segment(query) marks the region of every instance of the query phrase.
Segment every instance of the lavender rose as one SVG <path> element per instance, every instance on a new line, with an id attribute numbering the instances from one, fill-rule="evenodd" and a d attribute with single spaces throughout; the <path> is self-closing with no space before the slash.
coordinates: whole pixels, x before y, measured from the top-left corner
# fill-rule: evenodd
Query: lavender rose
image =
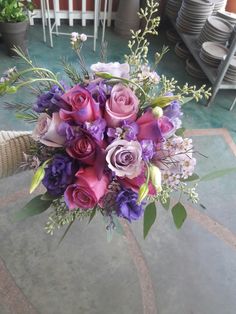
<path id="1" fill-rule="evenodd" d="M 114 76 L 125 78 L 129 78 L 129 74 L 130 68 L 128 63 L 126 63 L 120 64 L 119 62 L 101 63 L 99 62 L 90 66 L 91 70 L 96 73 L 97 72 L 103 72 L 108 73 Z"/>
<path id="2" fill-rule="evenodd" d="M 117 196 L 116 201 L 116 202 L 118 206 L 117 215 L 126 219 L 130 222 L 133 220 L 137 220 L 138 219 L 142 216 L 144 209 L 141 203 L 140 205 L 137 204 L 138 194 L 133 191 L 130 189 L 122 189 Z"/>
<path id="3" fill-rule="evenodd" d="M 65 137 L 60 135 L 59 136 L 58 130 L 59 126 L 62 122 L 60 118 L 58 113 L 57 112 L 52 114 L 52 119 L 49 115 L 45 113 L 40 114 L 37 124 L 32 134 L 33 139 L 42 143 L 47 146 L 54 147 L 62 147 L 65 142 Z"/>
<path id="4" fill-rule="evenodd" d="M 142 169 L 142 148 L 138 141 L 114 140 L 106 149 L 107 154 L 106 156 L 106 160 L 110 169 L 119 177 L 126 177 L 131 179 L 137 177 L 141 173 Z"/>
<path id="5" fill-rule="evenodd" d="M 135 121 L 137 117 L 139 101 L 133 91 L 129 88 L 121 84 L 117 84 L 112 88 L 110 99 L 107 100 L 105 108 L 105 119 L 108 126 L 115 127 L 119 126 L 124 120 Z"/>

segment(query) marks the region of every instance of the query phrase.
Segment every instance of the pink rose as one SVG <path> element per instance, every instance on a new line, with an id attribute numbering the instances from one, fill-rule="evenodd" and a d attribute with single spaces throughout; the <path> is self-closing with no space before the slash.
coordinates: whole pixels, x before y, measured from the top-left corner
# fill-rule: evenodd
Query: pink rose
<path id="1" fill-rule="evenodd" d="M 98 142 L 93 139 L 90 135 L 85 132 L 84 132 L 73 141 L 70 144 L 66 149 L 67 153 L 72 157 L 87 165 L 94 166 L 98 178 L 100 178 L 103 172 L 105 164 L 105 153 L 103 148 L 104 142 Z"/>
<path id="2" fill-rule="evenodd" d="M 54 147 L 62 147 L 65 142 L 65 137 L 58 134 L 58 128 L 62 121 L 60 118 L 58 113 L 57 112 L 52 114 L 52 119 L 48 114 L 44 113 L 40 114 L 39 118 L 38 119 L 37 124 L 32 134 L 33 139 L 42 143 L 47 146 Z"/>
<path id="3" fill-rule="evenodd" d="M 142 170 L 142 148 L 139 142 L 135 141 L 115 140 L 106 148 L 107 155 L 106 156 L 106 160 L 110 169 L 119 177 L 124 177 L 133 178 L 138 176 Z"/>
<path id="4" fill-rule="evenodd" d="M 129 78 L 129 74 L 130 68 L 129 64 L 127 63 L 120 64 L 119 62 L 101 63 L 99 62 L 90 66 L 91 70 L 96 73 L 97 72 L 103 72 L 108 73 L 114 76 L 125 78 Z"/>
<path id="5" fill-rule="evenodd" d="M 101 117 L 101 113 L 100 109 L 99 104 L 95 102 L 90 93 L 79 85 L 76 85 L 62 96 L 62 99 L 68 104 L 69 108 L 68 110 L 62 109 L 60 111 L 60 116 L 62 120 L 67 121 L 73 121 L 77 123 L 82 123 L 86 121 L 90 122 L 95 120 Z"/>
<path id="6" fill-rule="evenodd" d="M 163 140 L 162 132 L 161 131 L 158 122 L 158 118 L 156 118 L 152 112 L 153 111 L 147 111 L 135 122 L 138 124 L 139 130 L 137 137 L 139 141 L 144 140 L 151 140 L 155 142 L 159 142 Z"/>
<path id="7" fill-rule="evenodd" d="M 120 184 L 126 188 L 129 188 L 133 190 L 134 192 L 138 193 L 140 187 L 144 182 L 145 184 L 146 178 L 145 174 L 145 170 L 144 167 L 140 175 L 132 179 L 126 177 L 121 179 L 119 179 Z M 153 186 L 151 182 L 150 182 L 148 186 L 149 186 L 149 195 L 156 195 L 156 191 L 154 186 Z"/>
<path id="8" fill-rule="evenodd" d="M 103 174 L 100 180 L 97 178 L 96 173 L 93 167 L 86 168 L 81 168 L 75 175 L 77 178 L 74 184 L 68 186 L 64 194 L 65 201 L 69 209 L 72 210 L 78 208 L 84 209 L 88 209 L 92 208 L 99 203 L 101 199 L 107 191 L 109 180 L 107 175 Z"/>
<path id="9" fill-rule="evenodd" d="M 106 102 L 105 111 L 105 119 L 108 126 L 115 127 L 119 126 L 122 121 L 126 120 L 133 121 L 136 119 L 139 107 L 138 108 L 139 103 L 138 99 L 130 88 L 126 87 L 121 84 L 116 84 L 112 89 L 110 97 Z"/>

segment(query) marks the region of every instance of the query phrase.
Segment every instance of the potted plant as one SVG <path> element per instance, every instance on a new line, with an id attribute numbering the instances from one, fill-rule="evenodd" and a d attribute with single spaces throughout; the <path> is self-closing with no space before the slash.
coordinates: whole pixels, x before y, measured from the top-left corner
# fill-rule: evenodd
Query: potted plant
<path id="1" fill-rule="evenodd" d="M 27 35 L 26 37 L 28 25 L 28 10 L 33 11 L 33 6 L 32 2 L 24 1 L 20 0 L 0 0 L 0 32 L 6 45 L 7 49 L 9 55 L 14 55 L 14 53 L 11 49 L 15 46 L 21 48 L 25 53 L 27 49 L 26 41 Z"/>

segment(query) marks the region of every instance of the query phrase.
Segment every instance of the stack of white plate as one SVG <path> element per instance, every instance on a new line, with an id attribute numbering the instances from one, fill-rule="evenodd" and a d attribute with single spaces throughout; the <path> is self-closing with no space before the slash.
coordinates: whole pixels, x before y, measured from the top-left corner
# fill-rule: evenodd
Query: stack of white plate
<path id="1" fill-rule="evenodd" d="M 178 14 L 178 12 L 181 6 L 182 2 L 182 0 L 168 0 L 168 3 L 167 1 L 165 12 L 167 16 L 175 20 Z"/>
<path id="2" fill-rule="evenodd" d="M 233 26 L 228 22 L 221 18 L 216 16 L 210 16 L 206 21 L 198 39 L 198 42 L 201 46 L 204 42 L 208 41 L 212 41 L 217 42 L 224 44 L 228 41 L 231 35 L 233 30 Z"/>
<path id="3" fill-rule="evenodd" d="M 190 58 L 186 60 L 186 68 L 185 68 L 188 74 L 194 77 L 195 78 L 202 79 L 206 79 L 206 76 L 194 59 Z"/>
<path id="4" fill-rule="evenodd" d="M 185 60 L 186 59 L 190 57 L 191 55 L 190 51 L 188 49 L 182 41 L 178 42 L 177 42 L 175 46 L 175 49 L 174 49 L 177 56 L 181 57 L 180 58 Z"/>
<path id="5" fill-rule="evenodd" d="M 222 18 L 227 21 L 232 25 L 234 25 L 232 26 L 236 25 L 236 13 L 229 12 L 225 11 L 218 11 L 217 14 L 218 17 Z"/>
<path id="6" fill-rule="evenodd" d="M 233 83 L 236 83 L 236 57 L 233 57 L 232 61 L 231 62 L 224 78 L 225 81 Z"/>
<path id="7" fill-rule="evenodd" d="M 201 30 L 204 25 L 206 20 L 212 13 L 214 6 L 215 5 L 208 0 L 184 0 L 181 7 L 177 18 L 176 25 L 179 30 L 180 31 L 184 33 L 191 34 L 198 34 L 202 31 Z"/>
<path id="8" fill-rule="evenodd" d="M 180 41 L 181 39 L 180 37 L 175 30 L 176 29 L 169 29 L 166 31 L 166 35 L 169 41 L 173 42 L 171 43 L 176 43 Z"/>
<path id="9" fill-rule="evenodd" d="M 215 4 L 214 6 L 213 13 L 211 14 L 216 15 L 219 10 L 224 10 L 226 6 L 227 0 L 218 0 L 215 2 L 216 1 L 212 1 L 216 3 Z"/>
<path id="10" fill-rule="evenodd" d="M 200 59 L 209 65 L 217 68 L 221 62 L 226 56 L 228 52 L 228 49 L 221 44 L 216 42 L 204 42 L 202 45 L 202 47 L 200 53 Z"/>

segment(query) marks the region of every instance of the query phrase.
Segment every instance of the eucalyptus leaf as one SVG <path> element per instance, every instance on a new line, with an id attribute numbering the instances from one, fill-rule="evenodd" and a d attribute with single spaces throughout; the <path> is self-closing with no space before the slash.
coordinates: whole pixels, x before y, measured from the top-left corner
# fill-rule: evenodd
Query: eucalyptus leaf
<path id="1" fill-rule="evenodd" d="M 41 200 L 47 201 L 51 200 L 51 201 L 59 198 L 59 196 L 55 196 L 50 194 L 51 193 L 46 192 L 46 193 L 42 195 Z"/>
<path id="2" fill-rule="evenodd" d="M 200 181 L 207 181 L 214 180 L 214 179 L 222 177 L 228 174 L 230 174 L 234 172 L 236 172 L 236 167 L 232 167 L 234 168 L 228 168 L 219 170 L 209 173 L 205 175 L 200 178 Z"/>
<path id="3" fill-rule="evenodd" d="M 41 200 L 42 194 L 35 196 L 30 202 L 29 202 L 18 212 L 14 215 L 14 217 L 16 221 L 23 220 L 31 216 L 37 215 L 40 214 L 48 209 L 52 203 L 52 201 L 50 200 Z"/>
<path id="4" fill-rule="evenodd" d="M 149 232 L 156 219 L 156 207 L 155 202 L 151 202 L 146 208 L 144 214 L 143 229 L 143 233 L 144 239 L 145 239 Z"/>
<path id="5" fill-rule="evenodd" d="M 172 209 L 172 213 L 175 225 L 176 225 L 177 229 L 180 229 L 187 216 L 187 213 L 185 208 L 182 203 L 178 202 Z"/>

